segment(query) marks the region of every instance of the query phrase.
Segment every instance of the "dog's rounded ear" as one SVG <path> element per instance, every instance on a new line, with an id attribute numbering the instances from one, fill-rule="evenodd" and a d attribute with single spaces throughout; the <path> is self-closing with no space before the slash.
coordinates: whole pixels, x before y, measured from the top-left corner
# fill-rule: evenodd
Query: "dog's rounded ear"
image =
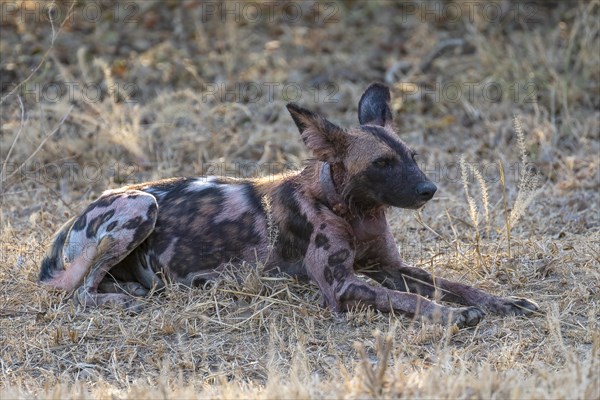
<path id="1" fill-rule="evenodd" d="M 302 140 L 305 144 L 314 154 L 320 161 L 335 162 L 343 158 L 347 145 L 347 134 L 342 128 L 332 123 L 322 116 L 316 113 L 301 107 L 294 103 L 288 103 L 287 108 L 300 132 Z"/>
<path id="2" fill-rule="evenodd" d="M 384 126 L 392 123 L 392 114 L 389 104 L 391 99 L 390 90 L 386 85 L 379 83 L 372 83 L 366 90 L 359 101 L 358 110 L 358 117 L 361 125 L 367 125 L 365 124 Z"/>

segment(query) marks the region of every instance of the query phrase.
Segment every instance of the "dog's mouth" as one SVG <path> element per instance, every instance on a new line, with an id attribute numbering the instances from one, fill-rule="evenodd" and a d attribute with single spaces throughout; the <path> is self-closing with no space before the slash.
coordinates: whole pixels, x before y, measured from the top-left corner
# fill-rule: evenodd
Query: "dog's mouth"
<path id="1" fill-rule="evenodd" d="M 355 209 L 366 210 L 375 209 L 381 207 L 394 207 L 404 209 L 412 209 L 414 210 L 423 208 L 431 199 L 416 198 L 408 199 L 400 197 L 395 199 L 393 198 L 387 198 L 382 195 L 379 196 L 368 194 L 362 196 L 356 193 L 352 193 L 344 197 L 345 203 L 348 204 L 350 208 Z"/>
<path id="2" fill-rule="evenodd" d="M 414 203 L 413 204 L 401 207 L 402 208 L 408 209 L 412 209 L 416 210 L 424 208 L 425 206 L 429 201 L 430 200 L 420 200 L 422 201 L 417 201 Z"/>

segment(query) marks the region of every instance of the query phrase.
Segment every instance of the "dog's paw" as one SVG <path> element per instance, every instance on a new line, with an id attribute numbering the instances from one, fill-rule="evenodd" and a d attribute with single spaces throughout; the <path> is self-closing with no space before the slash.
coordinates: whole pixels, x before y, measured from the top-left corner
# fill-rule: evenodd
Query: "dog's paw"
<path id="1" fill-rule="evenodd" d="M 74 294 L 73 301 L 76 306 L 80 306 L 84 308 L 92 308 L 104 306 L 107 306 L 120 308 L 131 314 L 138 314 L 144 309 L 144 304 L 139 297 L 135 297 L 128 294 L 120 293 L 105 293 L 89 292 L 85 287 L 80 287 Z"/>
<path id="2" fill-rule="evenodd" d="M 507 297 L 505 298 L 498 298 L 487 307 L 490 312 L 501 315 L 528 316 L 538 311 L 539 307 L 534 301 L 523 298 L 511 297 Z"/>
<path id="3" fill-rule="evenodd" d="M 475 307 L 464 307 L 453 310 L 453 323 L 457 325 L 459 329 L 460 328 L 472 327 L 475 326 L 481 322 L 485 315 L 485 312 L 479 308 Z"/>

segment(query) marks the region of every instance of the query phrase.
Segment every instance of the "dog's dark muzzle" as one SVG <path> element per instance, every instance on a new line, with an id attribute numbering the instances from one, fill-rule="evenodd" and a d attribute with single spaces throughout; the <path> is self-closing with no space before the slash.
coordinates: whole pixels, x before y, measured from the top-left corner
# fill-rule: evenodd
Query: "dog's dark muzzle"
<path id="1" fill-rule="evenodd" d="M 437 190 L 437 187 L 431 182 L 422 182 L 417 185 L 416 189 L 416 193 L 419 201 L 425 202 L 431 199 L 434 195 Z"/>

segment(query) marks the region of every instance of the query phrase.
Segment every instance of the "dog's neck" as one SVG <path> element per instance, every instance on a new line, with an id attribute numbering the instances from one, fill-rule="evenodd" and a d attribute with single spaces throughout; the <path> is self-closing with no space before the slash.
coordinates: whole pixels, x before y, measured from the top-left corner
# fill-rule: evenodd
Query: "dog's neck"
<path id="1" fill-rule="evenodd" d="M 322 191 L 329 205 L 336 215 L 345 216 L 348 212 L 348 208 L 343 198 L 338 191 L 332 177 L 331 167 L 329 163 L 323 162 L 320 169 L 319 178 Z"/>

